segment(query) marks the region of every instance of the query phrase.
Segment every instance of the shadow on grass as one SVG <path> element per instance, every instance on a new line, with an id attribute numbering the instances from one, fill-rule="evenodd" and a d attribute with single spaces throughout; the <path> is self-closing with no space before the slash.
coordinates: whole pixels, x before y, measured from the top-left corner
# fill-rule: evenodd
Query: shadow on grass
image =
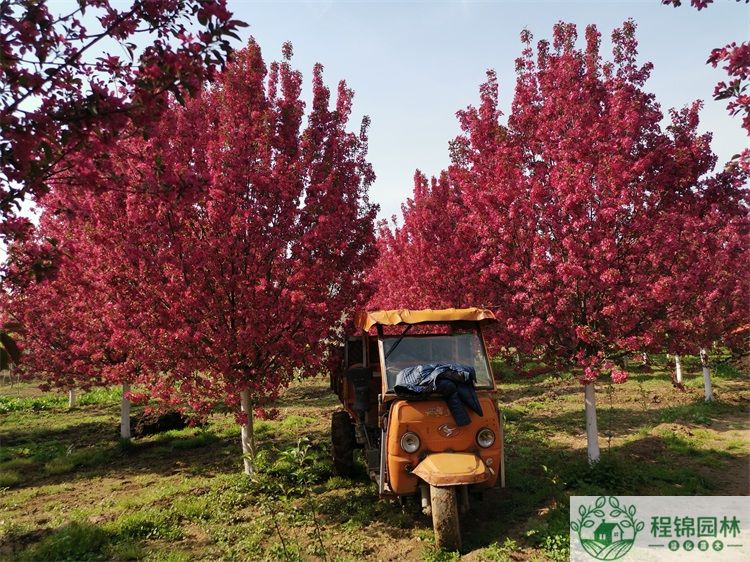
<path id="1" fill-rule="evenodd" d="M 724 427 L 728 424 L 720 418 L 729 415 L 744 416 L 747 412 L 747 406 L 741 403 L 709 402 L 699 399 L 687 404 L 655 408 L 650 402 L 647 406 L 636 404 L 632 408 L 616 407 L 607 407 L 606 396 L 598 405 L 597 414 L 600 438 L 604 438 L 608 435 L 615 437 L 624 437 L 635 434 L 642 428 L 665 423 L 677 423 L 701 425 L 711 428 L 713 424 Z M 581 435 L 585 426 L 585 417 L 583 409 L 552 415 L 546 412 L 525 411 L 509 407 L 506 411 L 506 420 L 518 423 L 521 430 L 530 433 L 538 432 L 544 434 L 563 431 L 571 435 Z M 742 423 L 737 421 L 736 428 L 742 428 Z"/>
<path id="2" fill-rule="evenodd" d="M 323 382 L 318 380 L 314 380 L 308 383 L 290 387 L 285 390 L 280 398 L 274 403 L 273 407 L 316 407 L 320 408 L 325 407 L 333 407 L 340 404 L 338 397 L 332 392 L 327 381 Z"/>
<path id="3" fill-rule="evenodd" d="M 54 427 L 55 418 L 50 416 L 50 426 L 37 427 L 33 429 L 5 428 L 3 432 L 3 445 L 9 447 L 29 445 L 36 446 L 42 443 L 61 443 L 79 445 L 87 445 L 96 443 L 104 439 L 118 438 L 119 427 L 108 421 L 87 421 L 70 425 L 63 428 Z"/>
<path id="4" fill-rule="evenodd" d="M 706 495 L 746 493 L 750 486 L 750 476 L 744 471 L 744 481 L 729 483 L 734 489 L 724 489 L 707 467 L 723 467 L 730 463 L 736 464 L 740 476 L 750 460 L 747 454 L 731 455 L 725 452 L 699 448 L 677 435 L 647 436 L 603 452 L 600 462 L 590 467 L 584 450 L 545 444 L 512 429 L 506 452 L 506 489 L 495 488 L 485 492 L 483 501 L 473 501 L 472 509 L 461 522 L 465 549 L 481 548 L 510 537 L 538 546 L 566 540 L 570 495 Z"/>
<path id="5" fill-rule="evenodd" d="M 591 468 L 587 462 L 585 450 L 547 444 L 515 429 L 510 427 L 506 458 L 506 489 L 495 488 L 484 491 L 482 499 L 471 498 L 472 509 L 461 519 L 464 551 L 483 548 L 509 537 L 540 547 L 564 544 L 568 535 L 569 495 L 690 495 L 713 494 L 723 492 L 702 472 L 700 464 L 714 465 L 724 463 L 729 457 L 739 462 L 747 462 L 747 455 L 729 456 L 725 452 L 700 449 L 683 440 L 670 436 L 648 436 L 604 452 L 600 462 Z M 418 498 L 408 498 L 404 506 L 393 500 L 378 501 L 376 485 L 367 481 L 359 471 L 354 481 L 336 480 L 339 489 L 330 491 L 315 500 L 319 516 L 326 524 L 358 529 L 377 521 L 381 523 L 385 532 L 394 536 L 403 536 L 405 529 L 431 530 L 431 521 L 420 513 Z"/>
<path id="6" fill-rule="evenodd" d="M 120 440 L 113 424 L 105 422 L 85 422 L 68 427 L 63 430 L 14 432 L 4 445 L 0 459 L 0 471 L 13 470 L 20 476 L 12 486 L 18 488 L 61 483 L 69 481 L 113 475 L 124 477 L 137 473 L 150 472 L 167 475 L 193 467 L 200 473 L 225 472 L 234 464 L 237 471 L 241 465 L 239 445 L 229 438 L 222 438 L 210 432 L 190 430 L 175 432 L 129 441 Z M 230 448 L 235 449 L 237 459 L 229 459 Z"/>
<path id="7" fill-rule="evenodd" d="M 144 554 L 140 539 L 152 537 L 135 534 L 124 528 L 118 529 L 80 521 L 75 521 L 54 529 L 48 528 L 11 534 L 0 549 L 0 554 L 11 560 L 34 562 L 42 560 L 132 560 L 144 558 Z"/>
<path id="8" fill-rule="evenodd" d="M 59 484 L 73 480 L 90 479 L 105 477 L 127 478 L 139 474 L 151 473 L 164 476 L 185 473 L 195 476 L 209 477 L 224 474 L 235 474 L 241 472 L 242 460 L 238 426 L 235 432 L 190 428 L 169 431 L 128 441 L 120 439 L 114 422 L 83 422 L 60 429 L 11 430 L 0 451 L 1 485 L 17 488 Z M 306 431 L 306 427 L 314 420 L 300 416 L 289 416 L 279 421 L 258 421 L 255 434 L 258 450 L 282 450 L 295 446 L 302 434 L 313 444 L 327 442 L 329 438 L 326 430 Z"/>

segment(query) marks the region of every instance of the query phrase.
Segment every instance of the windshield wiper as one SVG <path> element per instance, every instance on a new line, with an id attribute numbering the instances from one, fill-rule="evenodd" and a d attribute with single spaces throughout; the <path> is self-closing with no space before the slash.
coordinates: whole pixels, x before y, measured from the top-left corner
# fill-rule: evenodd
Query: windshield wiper
<path id="1" fill-rule="evenodd" d="M 399 338 L 385 356 L 386 361 L 388 358 L 398 346 L 401 342 L 410 329 L 412 328 L 413 324 L 409 324 Z"/>

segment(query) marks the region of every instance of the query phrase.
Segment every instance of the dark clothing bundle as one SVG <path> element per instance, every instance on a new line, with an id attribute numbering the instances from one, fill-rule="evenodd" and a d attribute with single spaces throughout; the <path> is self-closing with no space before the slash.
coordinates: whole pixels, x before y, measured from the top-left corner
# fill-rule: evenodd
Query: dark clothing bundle
<path id="1" fill-rule="evenodd" d="M 470 425 L 470 417 L 464 406 L 468 407 L 481 416 L 482 410 L 474 388 L 474 382 L 476 378 L 475 370 L 469 366 L 457 364 L 424 364 L 404 369 L 397 374 L 394 390 L 401 397 L 412 399 L 427 399 L 430 394 L 437 393 L 441 395 L 446 402 L 453 416 L 457 426 Z"/>

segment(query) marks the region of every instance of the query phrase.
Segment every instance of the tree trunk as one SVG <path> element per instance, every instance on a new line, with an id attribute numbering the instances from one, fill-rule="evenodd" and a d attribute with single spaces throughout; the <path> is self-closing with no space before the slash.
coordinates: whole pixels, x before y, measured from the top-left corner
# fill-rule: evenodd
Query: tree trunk
<path id="1" fill-rule="evenodd" d="M 600 457 L 600 452 L 599 448 L 595 398 L 595 388 L 594 383 L 588 383 L 584 385 L 585 403 L 585 411 L 586 423 L 588 456 L 589 462 L 592 465 L 599 461 Z"/>
<path id="2" fill-rule="evenodd" d="M 244 469 L 245 474 L 252 476 L 254 473 L 254 467 L 255 445 L 253 427 L 253 411 L 250 403 L 249 390 L 243 390 L 240 393 L 242 411 L 246 414 L 246 421 L 241 428 L 241 435 Z"/>
<path id="3" fill-rule="evenodd" d="M 682 370 L 681 359 L 679 354 L 674 354 L 675 362 L 675 378 L 676 382 L 682 384 L 683 380 L 683 375 Z"/>
<path id="4" fill-rule="evenodd" d="M 700 351 L 700 356 L 701 362 L 704 381 L 705 401 L 713 401 L 713 393 L 708 360 L 708 354 L 706 349 L 702 348 Z"/>
<path id="5" fill-rule="evenodd" d="M 75 407 L 76 405 L 76 392 L 74 388 L 70 388 L 68 394 L 68 408 L 71 409 Z"/>
<path id="6" fill-rule="evenodd" d="M 123 383 L 122 387 L 123 391 L 123 395 L 121 401 L 121 438 L 126 439 L 131 439 L 130 414 L 130 401 L 126 398 L 125 394 L 130 391 L 130 383 Z"/>

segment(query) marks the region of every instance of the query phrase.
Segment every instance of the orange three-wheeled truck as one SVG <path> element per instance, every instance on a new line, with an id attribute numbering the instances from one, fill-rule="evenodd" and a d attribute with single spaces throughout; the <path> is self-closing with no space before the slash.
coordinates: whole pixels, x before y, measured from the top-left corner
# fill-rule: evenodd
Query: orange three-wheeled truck
<path id="1" fill-rule="evenodd" d="M 342 370 L 332 375 L 331 386 L 342 402 L 343 411 L 334 412 L 332 420 L 332 445 L 335 469 L 339 475 L 350 475 L 354 465 L 354 448 L 363 448 L 368 475 L 378 484 L 380 496 L 403 496 L 420 494 L 424 512 L 432 515 L 437 547 L 453 550 L 461 547 L 459 515 L 468 509 L 470 487 L 485 488 L 504 484 L 504 466 L 502 420 L 497 407 L 494 380 L 482 332 L 483 325 L 496 321 L 492 311 L 475 308 L 433 310 L 400 310 L 363 312 L 356 315 L 355 324 L 358 334 L 347 339 Z M 428 370 L 437 365 L 469 366 L 474 373 L 470 392 L 480 414 L 468 407 L 462 415 L 462 424 L 455 423 L 454 406 L 427 384 L 425 394 L 404 396 L 397 379 L 415 368 Z"/>

